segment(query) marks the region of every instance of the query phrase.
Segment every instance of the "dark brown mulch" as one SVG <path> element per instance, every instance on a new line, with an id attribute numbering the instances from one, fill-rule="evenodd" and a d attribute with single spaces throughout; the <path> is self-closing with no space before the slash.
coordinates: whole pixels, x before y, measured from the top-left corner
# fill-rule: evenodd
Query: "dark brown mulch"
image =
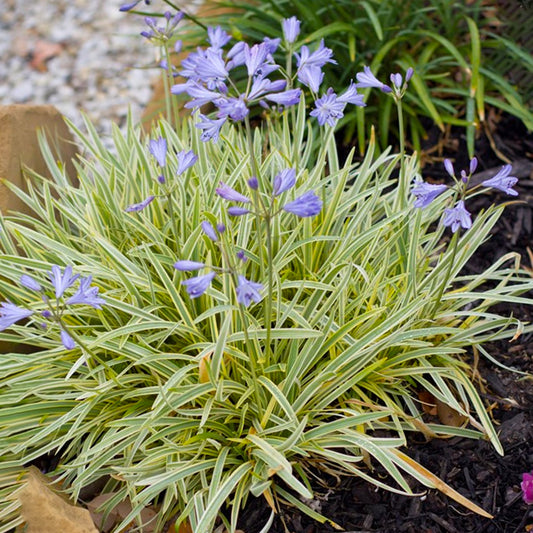
<path id="1" fill-rule="evenodd" d="M 477 385 L 498 431 L 505 453 L 501 457 L 488 442 L 457 438 L 425 442 L 421 435 L 412 436 L 406 451 L 412 457 L 462 494 L 493 515 L 493 520 L 474 514 L 435 490 L 428 490 L 414 482 L 412 488 L 423 496 L 407 497 L 377 489 L 358 478 L 343 478 L 340 484 L 332 478 L 330 486 L 316 486 L 314 503 L 323 515 L 333 520 L 349 533 L 438 533 L 521 533 L 533 530 L 533 506 L 527 506 L 523 501 L 520 488 L 521 474 L 533 469 L 533 336 L 527 333 L 512 343 L 505 341 L 493 343 L 487 347 L 492 356 L 502 364 L 530 375 L 507 371 L 482 358 L 476 363 L 479 374 Z M 532 227 L 533 207 L 533 138 L 515 118 L 502 116 L 493 122 L 489 133 L 480 136 L 476 144 L 476 152 L 479 162 L 477 182 L 490 178 L 505 162 L 498 155 L 508 158 L 520 180 L 517 188 L 521 204 L 510 205 L 494 228 L 491 239 L 483 245 L 468 266 L 469 272 L 481 272 L 507 252 L 518 252 L 522 258 L 522 265 L 533 269 L 527 247 L 533 249 Z M 270 533 L 324 533 L 336 531 L 331 525 L 318 523 L 292 508 L 283 507 L 275 520 Z M 263 499 L 254 499 L 243 512 L 240 527 L 246 533 L 258 533 L 269 518 L 270 510 Z M 467 169 L 469 164 L 462 132 L 453 132 L 442 144 L 441 156 L 453 158 L 456 169 Z M 515 316 L 526 322 L 533 322 L 533 293 L 531 306 L 500 304 L 497 311 Z M 475 213 L 486 208 L 492 202 L 508 201 L 509 197 L 495 193 L 477 196 L 467 206 Z M 424 176 L 440 182 L 448 179 L 440 161 L 429 160 L 423 172 Z"/>

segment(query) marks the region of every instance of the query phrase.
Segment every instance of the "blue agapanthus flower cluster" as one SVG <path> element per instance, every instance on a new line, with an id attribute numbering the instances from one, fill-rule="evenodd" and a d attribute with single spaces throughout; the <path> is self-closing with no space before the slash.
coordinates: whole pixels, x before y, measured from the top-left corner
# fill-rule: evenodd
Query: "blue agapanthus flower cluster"
<path id="1" fill-rule="evenodd" d="M 233 205 L 228 208 L 228 215 L 233 216 L 242 216 L 253 212 L 256 216 L 272 218 L 282 211 L 304 218 L 316 216 L 322 208 L 322 202 L 313 190 L 308 191 L 289 202 L 281 202 L 281 206 L 277 205 L 276 199 L 286 192 L 293 188 L 296 182 L 296 171 L 292 168 L 286 168 L 277 174 L 272 182 L 270 195 L 266 195 L 264 201 L 259 201 L 261 207 L 269 206 L 267 212 L 262 211 L 259 207 L 254 211 L 252 198 L 221 182 L 216 190 L 217 195 L 228 202 L 246 205 Z M 186 280 L 182 282 L 191 298 L 199 297 L 205 292 L 218 274 L 229 273 L 237 277 L 236 291 L 237 302 L 248 307 L 252 301 L 258 303 L 261 299 L 260 291 L 264 288 L 262 284 L 251 281 L 238 272 L 237 264 L 230 263 L 227 269 L 223 269 L 211 267 L 211 272 Z M 221 246 L 221 237 L 227 228 L 223 224 L 219 224 L 215 227 L 208 221 L 203 221 L 201 225 L 202 232 L 211 240 Z M 173 265 L 176 269 L 182 271 L 196 271 L 207 267 L 205 263 L 186 260 L 180 260 Z M 258 192 L 259 184 L 257 178 L 251 177 L 247 183 L 251 192 Z M 247 259 L 243 250 L 236 253 L 236 258 L 244 263 Z"/>
<path id="2" fill-rule="evenodd" d="M 232 261 L 226 269 L 215 267 L 209 267 L 205 263 L 187 260 L 179 260 L 173 266 L 178 270 L 184 272 L 189 272 L 198 271 L 205 268 L 210 268 L 210 272 L 182 281 L 190 297 L 195 298 L 199 297 L 205 293 L 217 275 L 224 274 L 229 274 L 236 278 L 236 294 L 237 302 L 247 307 L 253 302 L 257 303 L 261 301 L 262 297 L 260 293 L 263 289 L 263 284 L 249 280 L 243 275 L 238 272 L 238 266 L 236 261 Z M 226 228 L 224 224 L 217 224 L 216 228 L 208 221 L 202 221 L 201 228 L 204 234 L 211 240 L 221 246 L 220 237 L 225 232 Z M 243 251 L 238 251 L 235 257 L 242 262 L 246 262 L 246 257 Z"/>
<path id="3" fill-rule="evenodd" d="M 431 184 L 418 179 L 410 191 L 415 197 L 414 208 L 424 208 L 428 206 L 441 194 L 450 188 L 455 189 L 454 202 L 455 206 L 445 209 L 442 223 L 455 233 L 459 228 L 468 229 L 472 226 L 471 214 L 466 208 L 465 203 L 466 195 L 469 190 L 468 186 L 471 178 L 477 168 L 477 158 L 473 157 L 469 165 L 469 171 L 461 170 L 459 179 L 457 176 L 452 161 L 448 159 L 444 159 L 444 166 L 447 172 L 455 180 L 455 184 L 452 188 L 444 184 Z M 496 175 L 490 179 L 482 181 L 479 186 L 496 189 L 511 196 L 517 196 L 518 192 L 512 188 L 518 182 L 518 178 L 510 175 L 512 169 L 512 165 L 504 165 Z"/>
<path id="4" fill-rule="evenodd" d="M 170 91 L 174 94 L 185 93 L 192 99 L 184 105 L 188 108 L 197 109 L 208 103 L 213 104 L 217 110 L 217 119 L 210 119 L 201 114 L 201 121 L 197 125 L 202 131 L 202 140 L 216 140 L 222 126 L 228 119 L 239 122 L 245 119 L 251 106 L 258 104 L 268 106 L 267 101 L 283 107 L 295 105 L 300 101 L 301 89 L 287 89 L 287 81 L 282 79 L 271 80 L 269 76 L 280 68 L 275 62 L 273 56 L 280 43 L 280 39 L 266 39 L 261 43 L 251 46 L 241 40 L 228 50 L 223 50 L 230 40 L 230 36 L 220 27 L 208 28 L 208 41 L 210 46 L 204 49 L 200 48 L 190 54 L 182 63 L 179 73 L 182 77 L 186 78 L 186 82 L 174 85 Z M 230 78 L 232 71 L 239 67 L 245 67 L 248 75 L 248 83 L 244 92 L 238 92 Z"/>
<path id="5" fill-rule="evenodd" d="M 261 43 L 250 45 L 240 40 L 228 50 L 224 50 L 231 37 L 220 27 L 208 28 L 209 48 L 199 48 L 183 61 L 179 73 L 187 81 L 173 86 L 171 90 L 175 95 L 185 93 L 191 98 L 184 107 L 196 110 L 208 103 L 216 108 L 216 118 L 212 119 L 199 113 L 200 122 L 195 125 L 202 130 L 201 139 L 217 141 L 223 124 L 228 120 L 239 122 L 247 118 L 251 106 L 258 104 L 267 108 L 273 103 L 279 110 L 294 105 L 300 101 L 302 90 L 298 88 L 291 88 L 293 81 L 273 59 L 282 39 L 265 38 Z M 325 123 L 333 127 L 342 116 L 347 103 L 364 107 L 363 95 L 357 93 L 356 85 L 352 82 L 346 91 L 339 96 L 330 87 L 320 99 L 318 93 L 324 77 L 323 68 L 327 63 L 335 63 L 331 49 L 327 48 L 322 40 L 313 51 L 305 44 L 294 55 L 296 62 L 296 77 L 299 82 L 310 89 L 315 98 L 315 108 L 311 113 L 322 127 Z M 300 31 L 300 20 L 292 17 L 282 21 L 285 49 L 290 52 Z M 248 81 L 244 92 L 238 92 L 230 76 L 237 67 L 246 67 Z M 273 73 L 281 73 L 286 79 L 270 79 Z"/>
<path id="6" fill-rule="evenodd" d="M 280 210 L 274 212 L 273 216 L 281 210 L 295 215 L 302 218 L 312 217 L 317 215 L 320 211 L 322 207 L 322 202 L 315 192 L 311 190 L 301 195 L 294 200 L 286 203 L 280 207 Z M 276 198 L 293 187 L 296 182 L 296 171 L 292 168 L 286 168 L 277 174 L 274 179 L 272 185 L 272 191 L 270 197 L 266 199 L 266 205 L 274 207 Z M 251 202 L 251 198 L 240 193 L 229 186 L 221 182 L 216 192 L 220 197 L 229 202 L 240 203 L 249 205 Z M 252 212 L 248 207 L 234 206 L 228 207 L 228 213 L 232 216 L 241 216 Z M 258 190 L 258 182 L 256 178 L 248 179 L 248 187 L 253 190 Z M 262 212 L 257 213 L 262 216 Z"/>
<path id="7" fill-rule="evenodd" d="M 75 343 L 68 331 L 63 320 L 63 315 L 69 306 L 78 305 L 89 305 L 96 309 L 101 309 L 106 302 L 98 294 L 99 288 L 92 285 L 92 276 L 82 277 L 78 274 L 73 275 L 72 266 L 68 266 L 62 271 L 59 266 L 53 265 L 49 274 L 49 278 L 53 291 L 53 299 L 45 288 L 31 276 L 25 274 L 21 276 L 20 281 L 21 285 L 30 290 L 39 293 L 46 307 L 40 314 L 41 318 L 52 322 L 59 326 L 61 342 L 68 351 L 75 347 Z M 21 320 L 34 315 L 36 311 L 20 307 L 8 301 L 0 303 L 0 331 L 5 330 Z M 65 293 L 79 280 L 78 288 L 74 293 L 67 297 Z M 47 322 L 41 322 L 42 327 L 47 328 Z"/>
<path id="8" fill-rule="evenodd" d="M 180 21 L 184 18 L 184 14 L 180 11 L 173 15 L 170 11 L 166 11 L 163 16 L 165 23 L 164 25 L 158 25 L 156 21 L 151 17 L 145 17 L 145 24 L 147 25 L 148 29 L 141 32 L 141 35 L 155 44 L 163 45 L 172 38 Z"/>

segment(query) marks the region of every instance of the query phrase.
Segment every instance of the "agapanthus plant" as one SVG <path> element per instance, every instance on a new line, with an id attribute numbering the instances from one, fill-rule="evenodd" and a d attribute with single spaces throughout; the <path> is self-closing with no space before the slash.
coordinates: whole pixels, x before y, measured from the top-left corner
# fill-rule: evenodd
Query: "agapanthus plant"
<path id="1" fill-rule="evenodd" d="M 189 96 L 194 115 L 177 130 L 170 121 L 160 121 L 146 138 L 130 122 L 127 133 L 114 132 L 115 152 L 106 148 L 89 124 L 87 136 L 75 129 L 88 154 L 78 166 L 80 187 L 67 183 L 61 165 L 48 156 L 52 181 L 40 178 L 20 195 L 34 211 L 34 216 L 0 216 L 0 284 L 4 298 L 0 308 L 0 342 L 17 340 L 36 349 L 30 356 L 12 350 L 3 355 L 0 424 L 0 478 L 8 480 L 0 492 L 0 503 L 19 481 L 18 469 L 42 454 L 62 450 L 58 473 L 75 498 L 84 486 L 105 476 L 112 498 L 106 509 L 125 499 L 133 510 L 115 530 L 141 522 L 144 507 L 157 505 L 156 532 L 172 517 L 178 530 L 185 520 L 195 533 L 236 532 L 239 512 L 251 495 L 263 497 L 273 510 L 262 531 L 268 532 L 280 505 L 293 505 L 320 522 L 342 527 L 314 510 L 312 479 L 323 471 L 359 476 L 381 489 L 413 494 L 407 475 L 439 489 L 477 513 L 488 515 L 409 458 L 407 432 L 422 432 L 426 438 L 454 436 L 489 439 L 501 453 L 497 433 L 474 385 L 462 353 L 471 349 L 490 356 L 482 344 L 489 339 L 510 338 L 532 328 L 489 309 L 496 301 L 531 303 L 520 295 L 533 287 L 532 277 L 503 258 L 482 274 L 460 275 L 470 257 L 488 236 L 502 208 L 494 206 L 473 218 L 466 214 L 475 162 L 457 178 L 450 162 L 445 165 L 455 180 L 451 187 L 421 181 L 416 158 L 376 150 L 374 139 L 361 162 L 353 163 L 353 152 L 341 164 L 332 132 L 348 104 L 362 107 L 363 101 L 353 81 L 342 91 L 321 90 L 321 67 L 334 59 L 323 42 L 299 46 L 299 20 L 283 20 L 283 41 L 268 39 L 258 44 L 232 43 L 229 35 L 218 26 L 208 29 L 209 48 L 196 50 L 178 69 L 187 80 L 174 91 Z M 465 427 L 450 427 L 430 418 L 417 399 L 424 390 L 464 417 Z M 515 183 L 507 167 L 482 186 L 511 191 Z M 400 103 L 410 77 L 393 74 L 390 94 Z M 265 122 L 252 129 L 249 106 L 267 105 Z M 232 79 L 238 68 L 248 82 L 242 91 Z M 450 226 L 455 242 L 445 246 L 441 237 Z M 389 473 L 387 480 L 370 468 L 379 463 Z M 278 47 L 286 52 L 285 63 L 273 60 Z M 377 83 L 367 76 L 351 76 L 360 83 Z M 6 517 L 16 506 L 1 503 Z M 393 173 L 400 159 L 400 179 Z"/>

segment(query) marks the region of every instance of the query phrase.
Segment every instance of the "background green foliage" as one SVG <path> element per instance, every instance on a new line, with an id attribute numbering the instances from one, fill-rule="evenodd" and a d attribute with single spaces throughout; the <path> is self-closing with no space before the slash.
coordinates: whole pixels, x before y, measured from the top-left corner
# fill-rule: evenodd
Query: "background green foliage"
<path id="1" fill-rule="evenodd" d="M 509 81 L 510 67 L 522 73 L 523 78 L 530 79 L 533 72 L 533 56 L 512 35 L 519 35 L 521 26 L 506 20 L 505 11 L 499 10 L 497 2 L 482 5 L 481 0 L 466 2 L 439 0 L 428 2 L 424 0 L 266 0 L 259 2 L 244 2 L 240 0 L 218 0 L 217 5 L 236 7 L 241 13 L 211 20 L 215 24 L 222 24 L 238 38 L 244 38 L 254 42 L 262 40 L 264 36 L 275 37 L 279 35 L 281 19 L 296 15 L 302 22 L 302 39 L 298 44 L 308 44 L 325 37 L 339 64 L 326 66 L 324 87 L 332 86 L 340 93 L 365 65 L 369 65 L 376 76 L 387 84 L 390 72 L 404 72 L 409 66 L 415 69 L 410 91 L 404 100 L 408 140 L 418 152 L 429 125 L 436 124 L 443 132 L 448 125 L 465 127 L 470 158 L 474 155 L 474 140 L 476 131 L 482 128 L 488 106 L 504 111 L 519 118 L 529 130 L 533 129 L 531 102 L 523 99 L 527 86 L 518 87 Z M 381 148 L 398 143 L 398 133 L 391 99 L 377 91 L 368 91 L 368 107 L 347 113 L 342 122 L 344 142 L 357 145 L 364 152 L 365 141 L 372 125 L 378 126 L 379 134 L 378 141 Z M 523 12 L 524 21 L 528 19 L 528 13 L 516 3 L 514 10 Z"/>

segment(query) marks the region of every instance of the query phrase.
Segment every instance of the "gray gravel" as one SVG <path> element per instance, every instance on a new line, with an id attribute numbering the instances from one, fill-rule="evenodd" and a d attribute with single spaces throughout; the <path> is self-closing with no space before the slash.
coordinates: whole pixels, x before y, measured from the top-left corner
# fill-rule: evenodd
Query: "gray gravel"
<path id="1" fill-rule="evenodd" d="M 121 13 L 117 9 L 125 0 L 0 0 L 0 104 L 23 103 L 52 104 L 77 125 L 81 124 L 80 110 L 85 111 L 105 138 L 113 122 L 123 125 L 130 107 L 136 120 L 140 118 L 143 109 L 151 97 L 152 87 L 159 74 L 158 70 L 137 68 L 153 64 L 155 60 L 155 48 L 138 33 L 145 28 L 142 17 Z M 38 60 L 43 53 L 50 52 L 51 58 Z"/>

